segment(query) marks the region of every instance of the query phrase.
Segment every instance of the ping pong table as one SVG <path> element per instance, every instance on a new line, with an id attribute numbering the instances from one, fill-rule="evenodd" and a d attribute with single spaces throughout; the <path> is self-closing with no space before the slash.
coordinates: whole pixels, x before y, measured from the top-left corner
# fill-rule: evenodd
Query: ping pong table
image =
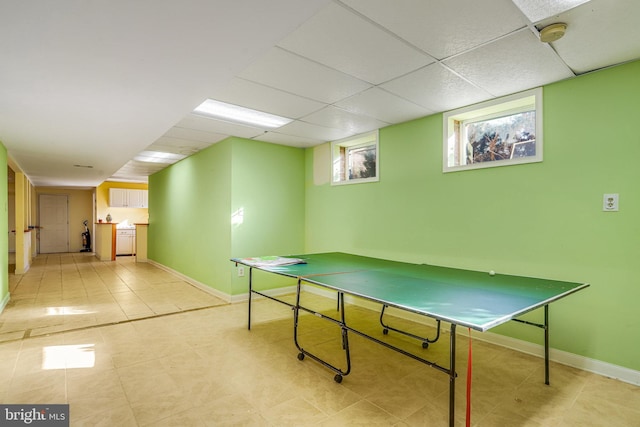
<path id="1" fill-rule="evenodd" d="M 449 376 L 449 424 L 454 426 L 456 365 L 456 327 L 460 326 L 483 332 L 511 320 L 540 328 L 544 331 L 545 384 L 549 384 L 549 304 L 585 288 L 588 284 L 500 274 L 421 264 L 414 264 L 335 252 L 298 255 L 287 255 L 285 259 L 296 263 L 281 265 L 257 262 L 258 258 L 231 258 L 232 262 L 249 267 L 249 293 L 248 328 L 251 329 L 251 303 L 253 293 L 290 306 L 294 314 L 294 342 L 299 352 L 298 359 L 302 360 L 307 356 L 323 365 L 335 373 L 334 380 L 339 383 L 351 371 L 351 362 L 348 333 L 354 333 L 435 368 Z M 346 323 L 344 295 L 363 298 L 381 305 L 380 321 L 385 335 L 391 330 L 420 340 L 424 349 L 440 337 L 440 321 L 450 323 L 449 344 L 449 366 L 443 366 L 370 335 Z M 336 324 L 340 327 L 346 362 L 344 369 L 331 364 L 299 345 L 298 338 L 298 323 L 301 310 Z M 384 323 L 385 310 L 388 306 L 434 319 L 438 323 L 435 338 L 420 337 Z M 254 288 L 253 268 L 263 271 L 297 279 L 295 302 L 291 303 Z M 300 304 L 303 283 L 313 284 L 336 292 L 339 316 L 332 317 Z M 539 324 L 517 317 L 539 308 L 544 308 L 544 322 Z"/>

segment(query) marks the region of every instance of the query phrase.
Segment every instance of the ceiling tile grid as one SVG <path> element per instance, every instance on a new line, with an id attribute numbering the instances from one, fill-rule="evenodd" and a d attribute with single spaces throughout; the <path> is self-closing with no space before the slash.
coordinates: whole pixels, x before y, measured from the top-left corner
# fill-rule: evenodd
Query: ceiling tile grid
<path id="1" fill-rule="evenodd" d="M 493 95 L 471 83 L 441 64 L 437 63 L 381 85 L 381 88 L 435 112 L 451 109 L 464 105 L 468 105 L 488 99 Z"/>
<path id="2" fill-rule="evenodd" d="M 526 27 L 524 30 L 513 33 L 505 37 L 444 61 L 443 64 L 450 68 L 455 72 L 495 96 L 505 95 L 575 76 L 547 44 L 540 43 L 539 39 Z"/>
<path id="3" fill-rule="evenodd" d="M 296 119 L 318 110 L 326 106 L 326 103 L 317 101 L 281 90 L 243 79 L 239 78 L 234 78 L 229 84 L 211 94 L 212 99 L 246 107 L 260 111 L 267 111 L 274 114 L 289 118 Z"/>
<path id="4" fill-rule="evenodd" d="M 579 38 L 589 38 L 585 28 L 593 27 L 598 20 L 620 15 L 602 0 L 591 0 L 588 7 L 579 7 L 586 0 L 494 0 L 488 1 L 452 0 L 435 4 L 421 0 L 343 0 L 331 2 L 279 42 L 276 46 L 239 73 L 237 77 L 209 96 L 214 99 L 294 119 L 292 123 L 271 131 L 240 127 L 216 120 L 188 117 L 180 123 L 183 135 L 187 128 L 213 135 L 235 135 L 279 144 L 306 147 L 475 103 L 572 77 L 602 65 L 590 55 L 590 47 L 599 42 L 593 35 L 591 42 L 582 44 Z M 599 50 L 608 52 L 600 62 L 607 65 L 640 56 L 640 44 L 623 44 L 618 48 L 612 47 L 606 37 Z M 575 33 L 550 45 L 540 42 L 537 31 L 552 22 L 566 22 Z M 632 24 L 633 17 L 612 26 L 614 33 L 636 34 L 640 26 Z M 640 6 L 635 6 L 636 10 L 627 17 L 640 16 Z M 594 14 L 593 8 L 603 9 Z"/>
<path id="5" fill-rule="evenodd" d="M 284 39 L 277 44 L 282 48 L 369 83 L 376 85 L 434 62 L 433 58 L 413 47 L 403 40 L 336 3 L 332 3 Z"/>
<path id="6" fill-rule="evenodd" d="M 585 4 L 567 11 L 551 18 L 546 19 L 537 26 L 541 28 L 554 22 L 562 22 L 567 23 L 567 31 L 564 37 L 553 43 L 553 47 L 563 61 L 578 74 L 586 73 L 591 71 L 634 60 L 640 58 L 640 1 L 627 0 L 623 1 L 593 0 Z"/>
<path id="7" fill-rule="evenodd" d="M 12 46 L 0 44 L 8 62 L 30 57 L 36 65 L 45 58 L 64 58 L 70 64 L 81 64 L 73 73 L 55 75 L 55 88 L 48 88 L 45 78 L 33 79 L 34 69 L 20 80 L 8 74 L 15 87 L 0 87 L 3 94 L 24 93 L 25 99 L 40 99 L 41 93 L 70 94 L 64 108 L 58 108 L 41 124 L 22 134 L 16 130 L 34 121 L 28 112 L 39 106 L 16 105 L 1 111 L 0 138 L 12 140 L 7 149 L 26 163 L 39 177 L 44 169 L 57 173 L 64 165 L 42 168 L 42 157 L 58 163 L 65 155 L 51 151 L 51 141 L 64 141 L 64 149 L 77 157 L 91 149 L 85 141 L 105 141 L 104 127 L 114 127 L 109 135 L 125 135 L 143 151 L 189 155 L 232 136 L 298 147 L 307 147 L 532 88 L 640 58 L 640 0 L 449 0 L 445 1 L 405 0 L 275 0 L 278 9 L 268 9 L 263 0 L 247 0 L 250 10 L 235 4 L 217 5 L 215 21 L 227 28 L 243 28 L 231 42 L 220 37 L 194 43 L 174 30 L 171 36 L 152 22 L 171 22 L 177 7 L 185 19 L 201 10 L 212 11 L 202 0 L 186 0 L 181 6 L 154 10 L 152 14 L 137 14 L 145 31 L 131 52 L 118 52 L 115 62 L 91 49 L 72 50 L 63 43 L 41 45 L 42 32 L 20 32 L 22 38 L 12 32 L 0 40 L 11 40 Z M 208 98 L 289 118 L 294 121 L 274 130 L 195 115 L 191 110 Z M 102 170 L 112 170 L 114 164 L 124 165 L 113 178 L 143 179 L 170 163 L 136 160 L 132 142 L 116 141 L 117 151 L 91 172 L 91 180 Z M 550 44 L 540 42 L 538 31 L 557 21 L 567 24 L 566 36 Z M 72 101 L 78 97 L 80 106 L 88 104 L 83 98 L 88 92 L 110 100 L 108 106 L 91 102 L 92 111 L 74 111 Z M 87 26 L 80 15 L 55 13 L 59 27 Z M 32 22 L 43 24 L 52 10 L 43 0 L 33 0 L 42 3 L 43 8 L 31 7 Z M 101 26 L 103 44 L 114 40 L 124 50 L 123 35 L 107 26 Z M 124 77 L 132 70 L 143 75 L 159 64 L 162 72 L 131 82 Z M 137 53 L 141 43 L 151 46 L 153 55 L 143 61 Z M 91 64 L 102 64 L 99 75 L 77 75 Z M 151 105 L 156 109 L 135 114 L 138 105 Z M 173 66 L 164 57 L 174 52 L 180 52 Z M 47 105 L 62 103 L 62 98 L 39 100 Z M 51 177 L 51 182 L 68 182 L 69 177 Z M 270 22 L 258 22 L 263 10 L 270 18 Z M 17 16 L 27 16 L 26 9 L 15 7 Z M 68 135 L 83 136 L 75 144 Z M 168 47 L 152 40 L 170 40 Z M 184 34 L 201 34 L 189 27 Z M 167 125 L 166 117 L 176 117 L 176 121 Z M 207 21 L 207 17 L 196 16 L 196 22 Z M 200 63 L 207 64 L 208 69 L 194 67 Z M 1 19 L 11 19 L 10 9 Z M 77 162 L 84 164 L 89 160 L 80 157 Z"/>
<path id="8" fill-rule="evenodd" d="M 274 47 L 258 61 L 252 64 L 240 73 L 240 77 L 293 94 L 329 104 L 333 103 L 371 87 L 371 85 L 355 77 L 287 51 L 278 47 Z"/>
<path id="9" fill-rule="evenodd" d="M 431 110 L 385 90 L 379 87 L 373 87 L 336 103 L 335 105 L 353 113 L 368 116 L 389 123 L 397 123 L 429 115 L 435 112 L 435 110 Z"/>
<path id="10" fill-rule="evenodd" d="M 517 7 L 509 0 L 472 1 L 468 0 L 450 0 L 437 2 L 420 0 L 395 0 L 391 2 L 387 0 L 343 0 L 344 3 L 400 37 L 438 59 L 443 59 L 468 50 L 512 32 L 527 25 L 527 21 Z"/>

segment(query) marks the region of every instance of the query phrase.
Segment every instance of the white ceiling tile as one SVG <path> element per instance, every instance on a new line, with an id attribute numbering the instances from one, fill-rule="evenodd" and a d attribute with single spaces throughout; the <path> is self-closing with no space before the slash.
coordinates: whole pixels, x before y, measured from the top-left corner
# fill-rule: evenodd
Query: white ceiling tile
<path id="1" fill-rule="evenodd" d="M 190 114 L 175 126 L 219 134 L 232 135 L 244 138 L 252 138 L 261 134 L 264 133 L 264 130 L 257 128 L 241 125 L 211 118 L 206 118 L 192 114 Z"/>
<path id="2" fill-rule="evenodd" d="M 275 132 L 268 132 L 258 138 L 261 141 L 296 147 L 309 147 L 313 146 L 318 145 L 326 141 L 321 140 L 296 136 L 287 135 Z"/>
<path id="3" fill-rule="evenodd" d="M 557 15 L 589 1 L 590 0 L 512 0 L 516 5 L 525 15 L 530 21 L 534 23 L 547 18 Z"/>
<path id="4" fill-rule="evenodd" d="M 326 4 L 329 0 L 167 1 L 91 1 L 87 2 L 35 0 L 27 2 L 2 2 L 0 17 L 0 46 L 2 61 L 0 69 L 0 109 L 2 113 L 2 143 L 13 156 L 13 150 L 28 147 L 40 155 L 35 161 L 18 153 L 14 158 L 29 176 L 38 174 L 43 165 L 50 177 L 60 173 L 53 165 L 66 163 L 70 157 L 86 152 L 87 162 L 95 160 L 94 169 L 72 171 L 85 174 L 77 183 L 86 186 L 97 186 L 186 114 L 214 87 L 233 78 L 236 73 L 300 25 Z M 51 181 L 38 179 L 32 181 L 34 185 L 51 185 Z"/>
<path id="5" fill-rule="evenodd" d="M 574 75 L 558 57 L 550 46 L 541 42 L 530 30 L 526 29 L 509 36 L 443 62 L 458 73 L 494 95 L 499 96 L 513 93 L 552 82 L 572 77 Z"/>
<path id="6" fill-rule="evenodd" d="M 166 142 L 168 140 L 174 139 L 179 141 L 180 140 L 194 141 L 207 144 L 212 144 L 220 141 L 228 137 L 230 135 L 203 131 L 200 130 L 187 128 L 177 125 L 168 130 L 162 138 L 160 139 Z"/>
<path id="7" fill-rule="evenodd" d="M 177 138 L 162 137 L 152 144 L 145 150 L 154 151 L 158 151 L 162 152 L 183 154 L 194 153 L 210 146 L 213 143 L 206 143 L 194 140 L 176 139 Z"/>
<path id="8" fill-rule="evenodd" d="M 611 0 L 593 0 L 588 3 L 575 8 L 540 26 L 540 28 L 556 21 L 568 23 L 567 30 L 564 37 L 553 43 L 554 49 L 573 71 L 579 74 L 636 59 L 640 57 L 640 0 L 617 0 L 613 8 Z"/>
<path id="9" fill-rule="evenodd" d="M 478 1 L 474 0 L 450 0 L 437 2 L 421 0 L 343 0 L 343 2 L 438 59 L 442 59 L 469 49 L 513 31 L 526 25 L 526 20 L 518 8 L 509 0 Z"/>
<path id="10" fill-rule="evenodd" d="M 273 48 L 266 55 L 240 73 L 240 77 L 265 85 L 283 90 L 300 96 L 327 103 L 333 103 L 366 89 L 372 85 L 361 80 L 278 48 Z"/>
<path id="11" fill-rule="evenodd" d="M 380 86 L 386 90 L 432 111 L 443 111 L 479 102 L 491 98 L 491 94 L 469 83 L 446 68 L 439 64 L 434 64 Z"/>
<path id="12" fill-rule="evenodd" d="M 281 134 L 318 140 L 324 142 L 336 140 L 344 138 L 354 134 L 347 130 L 330 128 L 301 121 L 295 121 L 280 128 L 276 131 Z"/>
<path id="13" fill-rule="evenodd" d="M 326 104 L 279 90 L 246 80 L 238 78 L 234 78 L 230 83 L 217 90 L 212 92 L 209 98 L 273 114 L 295 119 L 320 109 L 324 107 Z"/>
<path id="14" fill-rule="evenodd" d="M 388 123 L 398 123 L 429 115 L 435 112 L 376 87 L 374 87 L 337 103 L 335 105 L 356 114 L 369 116 Z"/>
<path id="15" fill-rule="evenodd" d="M 384 127 L 389 125 L 389 123 L 383 122 L 374 118 L 360 115 L 333 106 L 329 106 L 325 108 L 302 118 L 304 122 L 332 128 L 345 130 L 353 134 L 361 133 Z"/>
<path id="16" fill-rule="evenodd" d="M 92 2 L 88 10 L 74 10 L 71 3 L 34 0 L 30 2 L 13 2 L 0 13 L 0 32 L 12 43 L 2 45 L 4 66 L 0 68 L 0 102 L 4 108 L 0 123 L 3 145 L 34 183 L 47 181 L 48 185 L 97 184 L 117 168 L 134 172 L 116 177 L 142 179 L 163 165 L 123 163 L 144 149 L 174 153 L 196 152 L 233 135 L 287 145 L 306 147 L 350 136 L 359 131 L 472 104 L 499 95 L 511 93 L 640 58 L 640 0 L 446 0 L 285 0 L 229 2 L 198 1 L 195 9 L 182 6 L 148 9 L 132 7 L 125 14 L 120 6 L 134 2 Z M 291 118 L 304 118 L 272 132 L 194 116 L 182 120 L 195 106 L 208 97 Z M 566 36 L 549 45 L 540 43 L 534 31 L 556 21 L 568 24 Z M 71 168 L 73 163 L 93 165 L 94 169 Z M 34 24 L 23 32 L 25 19 Z M 53 148 L 67 155 L 51 155 Z M 99 146 L 115 155 L 104 155 Z M 441 63 L 429 63 L 436 56 Z"/>
<path id="17" fill-rule="evenodd" d="M 425 54 L 354 12 L 336 3 L 330 4 L 292 33 L 277 44 L 283 48 L 373 84 L 379 84 L 434 62 L 434 58 Z"/>

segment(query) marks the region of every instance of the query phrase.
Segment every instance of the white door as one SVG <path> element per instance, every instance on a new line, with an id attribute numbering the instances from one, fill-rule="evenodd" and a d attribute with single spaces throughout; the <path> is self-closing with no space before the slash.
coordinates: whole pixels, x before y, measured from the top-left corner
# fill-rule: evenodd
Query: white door
<path id="1" fill-rule="evenodd" d="M 64 195 L 43 195 L 39 195 L 40 239 L 40 253 L 52 253 L 69 252 L 69 237 L 68 214 L 68 196 Z"/>
<path id="2" fill-rule="evenodd" d="M 8 242 L 9 248 L 9 252 L 12 253 L 16 251 L 16 247 L 15 243 L 16 239 L 15 220 L 15 194 L 8 194 L 8 222 L 9 238 Z"/>

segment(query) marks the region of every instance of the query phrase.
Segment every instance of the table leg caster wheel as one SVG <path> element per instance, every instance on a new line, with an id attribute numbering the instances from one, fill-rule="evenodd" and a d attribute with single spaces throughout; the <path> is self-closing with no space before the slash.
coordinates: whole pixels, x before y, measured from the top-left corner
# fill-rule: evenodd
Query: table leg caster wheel
<path id="1" fill-rule="evenodd" d="M 385 328 L 386 329 L 382 329 L 384 330 L 382 331 L 384 335 L 387 335 L 389 331 L 389 330 Z"/>
<path id="2" fill-rule="evenodd" d="M 424 341 L 422 344 L 422 348 L 425 349 L 427 349 L 429 346 L 429 342 Z"/>
<path id="3" fill-rule="evenodd" d="M 341 383 L 343 378 L 342 375 L 338 374 L 337 373 L 334 377 L 334 381 L 337 383 Z"/>
<path id="4" fill-rule="evenodd" d="M 297 357 L 300 361 L 304 360 L 305 356 L 305 354 L 303 353 L 299 353 L 297 356 Z"/>

